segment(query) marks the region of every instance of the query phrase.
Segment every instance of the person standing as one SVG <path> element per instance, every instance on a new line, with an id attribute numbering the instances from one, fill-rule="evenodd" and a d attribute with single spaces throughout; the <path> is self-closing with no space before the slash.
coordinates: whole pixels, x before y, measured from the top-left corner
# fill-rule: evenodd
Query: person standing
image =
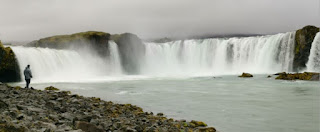
<path id="1" fill-rule="evenodd" d="M 24 88 L 29 88 L 30 80 L 31 82 L 32 75 L 30 67 L 30 65 L 27 65 L 27 66 L 24 71 L 24 74 L 26 83 L 26 87 Z"/>

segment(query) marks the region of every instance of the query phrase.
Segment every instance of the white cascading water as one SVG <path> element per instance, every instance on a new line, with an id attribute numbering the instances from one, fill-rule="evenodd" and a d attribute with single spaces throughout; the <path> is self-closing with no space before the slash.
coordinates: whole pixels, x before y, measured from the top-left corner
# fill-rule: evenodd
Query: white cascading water
<path id="1" fill-rule="evenodd" d="M 190 40 L 169 42 L 160 44 L 156 43 L 146 43 L 146 59 L 144 67 L 142 68 L 142 74 L 151 75 L 158 75 L 162 76 L 173 75 L 194 76 L 209 75 L 215 75 L 238 74 L 243 72 L 247 72 L 256 74 L 265 73 L 273 73 L 281 71 L 287 72 L 292 70 L 293 53 L 295 33 L 293 31 L 288 33 L 283 33 L 275 35 L 254 37 L 239 38 L 219 39 Z"/>
<path id="2" fill-rule="evenodd" d="M 284 71 L 287 72 L 292 71 L 292 67 L 294 42 L 295 32 L 287 32 L 274 35 L 253 37 L 237 38 L 231 38 L 225 39 L 221 38 L 198 40 L 184 40 L 165 43 L 145 43 L 146 49 L 145 59 L 140 66 L 141 75 L 150 76 L 159 76 L 163 77 L 170 76 L 207 76 L 218 75 L 239 74 L 243 72 L 247 72 L 255 74 L 272 73 Z M 101 58 L 92 50 L 87 49 L 79 51 L 67 50 L 58 50 L 45 48 L 23 47 L 12 47 L 17 57 L 20 67 L 22 72 L 26 66 L 30 63 L 34 76 L 33 82 L 67 82 L 99 79 L 102 80 L 106 77 L 113 77 L 121 79 L 123 73 L 118 48 L 116 42 L 110 41 L 109 45 L 110 56 L 105 58 Z M 315 65 L 310 63 L 309 65 Z"/>
<path id="3" fill-rule="evenodd" d="M 312 46 L 310 50 L 310 53 L 307 64 L 306 63 L 307 69 L 307 71 L 314 72 L 320 72 L 320 32 L 318 32 L 315 37 L 313 41 Z"/>
<path id="4" fill-rule="evenodd" d="M 63 82 L 78 81 L 92 79 L 110 75 L 116 75 L 121 74 L 122 70 L 121 69 L 119 56 L 117 47 L 114 42 L 110 42 L 110 51 L 111 51 L 109 59 L 102 58 L 97 55 L 91 50 L 82 50 L 82 52 L 78 52 L 70 50 L 58 50 L 45 48 L 23 47 L 11 47 L 15 53 L 17 57 L 20 66 L 20 70 L 23 73 L 24 68 L 29 64 L 31 68 L 33 76 L 33 82 Z"/>

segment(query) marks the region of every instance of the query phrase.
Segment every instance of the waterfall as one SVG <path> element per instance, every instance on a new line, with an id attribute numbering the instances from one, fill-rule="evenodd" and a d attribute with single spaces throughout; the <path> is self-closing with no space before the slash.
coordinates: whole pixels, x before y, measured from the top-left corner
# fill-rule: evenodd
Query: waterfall
<path id="1" fill-rule="evenodd" d="M 253 37 L 221 39 L 223 38 L 196 40 L 177 41 L 165 43 L 146 43 L 146 59 L 142 74 L 171 75 L 215 75 L 238 74 L 244 72 L 248 72 L 256 74 L 265 73 L 273 73 L 281 71 L 288 72 L 292 70 L 293 53 L 295 33 L 293 31 L 288 33 L 282 33 L 274 35 Z"/>
<path id="2" fill-rule="evenodd" d="M 248 72 L 254 74 L 270 74 L 283 71 L 288 72 L 292 71 L 295 32 L 289 32 L 273 35 L 237 38 L 217 38 L 197 40 L 182 40 L 164 43 L 144 43 L 145 51 L 145 56 L 140 58 L 139 63 L 140 75 L 145 76 L 201 76 L 224 75 L 240 74 L 243 72 Z M 74 50 L 60 50 L 44 48 L 26 47 L 12 46 L 20 65 L 20 70 L 23 71 L 26 65 L 30 64 L 34 77 L 33 81 L 40 82 L 64 82 L 88 80 L 93 79 L 103 79 L 105 77 L 119 77 L 124 76 L 123 67 L 119 53 L 118 45 L 114 41 L 109 41 L 109 56 L 105 57 L 99 56 L 94 50 L 87 47 Z M 313 61 L 309 61 L 308 67 L 313 68 L 319 67 L 319 57 L 313 57 L 318 55 L 319 51 L 319 41 L 315 42 L 318 46 L 313 45 L 312 52 L 310 56 Z M 319 35 L 317 35 L 317 40 L 319 40 Z"/>
<path id="3" fill-rule="evenodd" d="M 33 76 L 34 77 L 32 81 L 39 82 L 53 82 L 78 81 L 90 79 L 104 77 L 102 76 L 116 75 L 121 74 L 122 70 L 121 69 L 118 50 L 116 45 L 114 42 L 110 42 L 110 58 L 103 58 L 99 56 L 90 49 L 85 50 L 81 50 L 81 52 L 70 50 L 60 50 L 45 48 L 26 47 L 16 46 L 11 47 L 15 53 L 20 66 L 20 71 L 23 71 L 25 67 L 29 64 L 31 68 Z M 24 78 L 22 74 L 22 78 Z"/>
<path id="4" fill-rule="evenodd" d="M 306 63 L 307 69 L 307 71 L 314 72 L 320 72 L 320 32 L 318 32 L 315 37 L 312 44 L 310 51 L 310 53 L 307 64 Z"/>

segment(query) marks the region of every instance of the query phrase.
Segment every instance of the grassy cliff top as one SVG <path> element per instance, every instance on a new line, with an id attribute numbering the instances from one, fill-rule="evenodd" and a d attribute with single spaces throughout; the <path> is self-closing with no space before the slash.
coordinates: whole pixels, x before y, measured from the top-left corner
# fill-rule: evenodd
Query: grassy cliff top
<path id="1" fill-rule="evenodd" d="M 82 32 L 69 35 L 60 35 L 44 38 L 39 40 L 40 42 L 43 41 L 49 41 L 51 42 L 56 41 L 54 42 L 63 41 L 69 41 L 83 39 L 89 39 L 96 36 L 97 37 L 109 37 L 110 35 L 109 33 L 94 31 L 89 31 L 85 32 Z"/>

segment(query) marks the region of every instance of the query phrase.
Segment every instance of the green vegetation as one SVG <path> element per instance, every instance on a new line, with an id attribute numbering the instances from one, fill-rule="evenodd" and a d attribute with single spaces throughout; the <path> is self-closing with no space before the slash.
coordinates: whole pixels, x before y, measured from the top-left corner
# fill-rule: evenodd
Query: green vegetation
<path id="1" fill-rule="evenodd" d="M 72 46 L 72 44 L 91 43 L 99 43 L 108 42 L 109 38 L 110 38 L 110 34 L 108 33 L 93 31 L 88 31 L 86 32 L 82 32 L 69 35 L 60 35 L 44 38 L 37 41 L 34 41 L 26 45 L 29 45 L 27 46 L 41 47 L 56 48 L 58 49 L 67 48 L 71 46 Z"/>

